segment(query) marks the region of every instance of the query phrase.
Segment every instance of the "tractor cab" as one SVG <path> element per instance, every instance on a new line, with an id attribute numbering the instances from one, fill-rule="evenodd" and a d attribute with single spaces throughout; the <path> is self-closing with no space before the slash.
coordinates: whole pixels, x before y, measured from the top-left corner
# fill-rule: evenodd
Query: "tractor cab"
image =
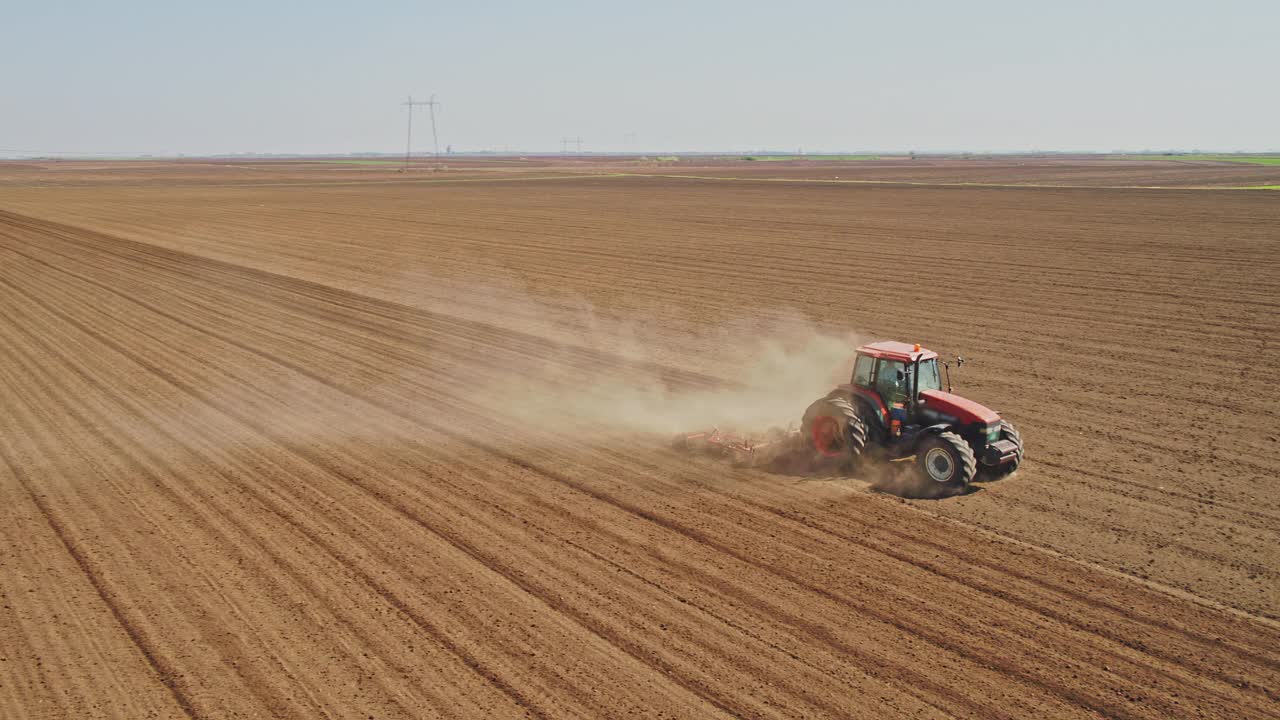
<path id="1" fill-rule="evenodd" d="M 928 390 L 942 391 L 942 385 L 937 353 L 922 349 L 919 344 L 911 345 L 887 340 L 858 347 L 851 384 L 859 395 L 871 401 L 872 407 L 881 417 L 897 415 L 900 422 L 905 422 L 913 415 L 921 400 L 920 392 Z"/>
<path id="2" fill-rule="evenodd" d="M 954 394 L 943 386 L 940 361 L 936 352 L 900 342 L 887 341 L 869 344 L 858 348 L 851 385 L 854 398 L 860 402 L 864 416 L 888 445 L 901 441 L 914 442 L 916 433 L 924 428 L 942 425 L 954 426 L 965 436 L 972 436 L 976 446 L 980 436 L 998 426 L 1001 416 L 984 406 Z"/>

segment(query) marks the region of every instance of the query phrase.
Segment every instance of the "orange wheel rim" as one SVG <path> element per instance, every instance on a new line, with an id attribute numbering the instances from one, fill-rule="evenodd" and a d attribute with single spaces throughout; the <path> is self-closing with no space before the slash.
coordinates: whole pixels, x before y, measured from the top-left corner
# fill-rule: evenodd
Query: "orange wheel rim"
<path id="1" fill-rule="evenodd" d="M 823 416 L 816 419 L 812 426 L 812 434 L 813 444 L 816 450 L 825 457 L 835 457 L 841 454 L 840 430 L 838 421 L 834 418 L 829 416 Z"/>

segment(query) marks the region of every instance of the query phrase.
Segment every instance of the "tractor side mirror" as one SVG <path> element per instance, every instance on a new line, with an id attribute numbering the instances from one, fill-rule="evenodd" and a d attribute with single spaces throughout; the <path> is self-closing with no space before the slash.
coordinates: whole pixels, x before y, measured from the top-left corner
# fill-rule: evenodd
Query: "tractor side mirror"
<path id="1" fill-rule="evenodd" d="M 905 371 L 899 368 L 896 372 L 896 378 L 898 383 L 901 383 L 905 381 L 906 377 Z"/>

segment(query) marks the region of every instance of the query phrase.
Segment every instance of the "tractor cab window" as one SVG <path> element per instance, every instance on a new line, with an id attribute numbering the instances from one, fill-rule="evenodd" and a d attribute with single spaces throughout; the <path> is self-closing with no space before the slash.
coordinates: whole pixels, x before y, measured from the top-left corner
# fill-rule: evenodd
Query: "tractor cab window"
<path id="1" fill-rule="evenodd" d="M 881 359 L 877 368 L 876 381 L 876 389 L 882 400 L 886 405 L 891 407 L 895 403 L 906 402 L 908 389 L 904 363 L 900 361 Z"/>
<path id="2" fill-rule="evenodd" d="M 923 360 L 919 362 L 918 366 L 917 389 L 922 390 L 930 389 L 935 390 L 941 390 L 942 388 L 940 375 L 936 359 Z"/>
<path id="3" fill-rule="evenodd" d="M 869 388 L 872 387 L 872 372 L 874 364 L 874 358 L 866 355 L 858 355 L 856 362 L 853 377 L 853 384 L 855 385 Z"/>

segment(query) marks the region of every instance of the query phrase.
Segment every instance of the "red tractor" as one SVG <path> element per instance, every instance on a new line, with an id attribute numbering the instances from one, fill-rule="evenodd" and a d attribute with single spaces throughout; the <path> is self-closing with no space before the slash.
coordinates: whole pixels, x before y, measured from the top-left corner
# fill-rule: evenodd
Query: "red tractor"
<path id="1" fill-rule="evenodd" d="M 886 341 L 858 347 L 852 380 L 811 404 L 801 420 L 801 440 L 820 463 L 851 466 L 870 455 L 892 460 L 914 456 L 924 477 L 939 488 L 954 492 L 964 492 L 981 467 L 993 478 L 1016 471 L 1025 453 L 1019 433 L 998 412 L 950 392 L 949 366 L 939 367 L 938 354 L 915 345 Z M 947 391 L 943 390 L 942 371 L 945 367 L 948 378 Z"/>

